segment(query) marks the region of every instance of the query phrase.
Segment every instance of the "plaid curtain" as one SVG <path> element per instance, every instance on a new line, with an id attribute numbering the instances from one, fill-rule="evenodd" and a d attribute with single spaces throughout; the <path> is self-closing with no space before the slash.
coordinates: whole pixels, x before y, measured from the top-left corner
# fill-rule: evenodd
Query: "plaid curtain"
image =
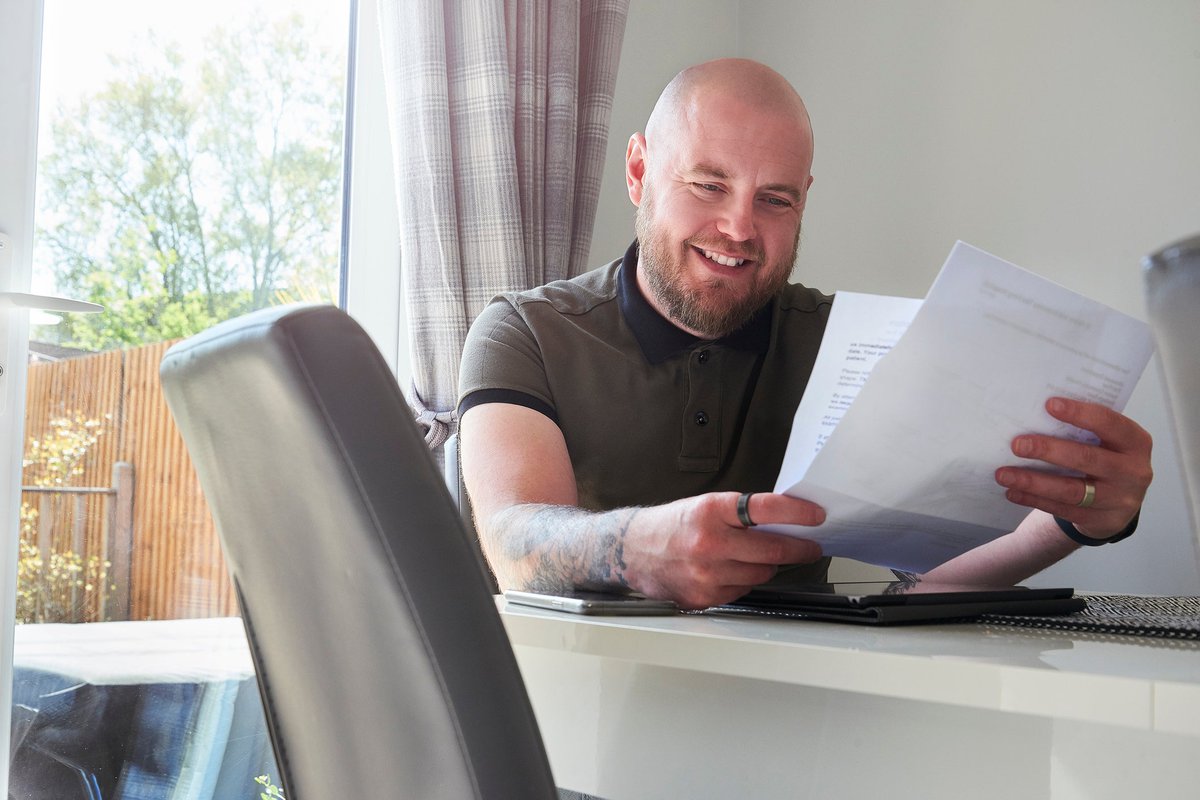
<path id="1" fill-rule="evenodd" d="M 409 399 L 435 453 L 453 431 L 460 355 L 469 324 L 494 295 L 580 274 L 588 257 L 628 0 L 379 0 L 385 74 L 400 216 L 402 293 L 414 374 Z"/>

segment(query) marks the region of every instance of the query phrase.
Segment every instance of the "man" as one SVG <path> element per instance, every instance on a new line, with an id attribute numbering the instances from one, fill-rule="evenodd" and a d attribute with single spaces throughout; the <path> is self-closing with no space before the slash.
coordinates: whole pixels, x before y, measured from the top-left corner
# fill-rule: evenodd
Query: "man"
<path id="1" fill-rule="evenodd" d="M 824 511 L 809 501 L 771 493 L 797 406 L 823 333 L 832 298 L 788 281 L 798 246 L 803 211 L 812 181 L 813 134 L 803 101 L 783 77 L 753 60 L 722 59 L 683 70 L 664 90 L 642 134 L 631 136 L 626 157 L 627 192 L 637 208 L 636 241 L 624 258 L 577 278 L 494 300 L 471 328 L 461 370 L 460 433 L 463 472 L 483 547 L 502 587 L 554 591 L 576 588 L 634 590 L 696 609 L 726 602 L 769 580 L 822 580 L 827 563 L 815 542 L 750 529 L 751 524 L 819 525 Z M 1102 406 L 1051 397 L 1046 408 L 1052 416 L 1097 434 L 1096 447 L 1032 434 L 1014 439 L 1014 455 L 1080 471 L 1084 479 L 999 464 L 995 478 L 1012 502 L 1034 509 L 1015 531 L 935 568 L 927 578 L 964 583 L 1016 583 L 1086 544 L 1122 537 L 1130 533 L 1151 477 L 1149 435 L 1134 422 Z"/>

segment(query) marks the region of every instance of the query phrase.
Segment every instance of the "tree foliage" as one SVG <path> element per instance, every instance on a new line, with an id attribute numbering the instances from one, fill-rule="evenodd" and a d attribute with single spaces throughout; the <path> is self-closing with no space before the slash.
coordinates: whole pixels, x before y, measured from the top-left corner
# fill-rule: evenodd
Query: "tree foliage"
<path id="1" fill-rule="evenodd" d="M 127 56 L 110 56 L 116 77 L 96 92 L 57 109 L 51 127 L 51 146 L 40 162 L 38 259 L 53 268 L 59 292 L 105 305 L 104 313 L 65 316 L 57 338 L 59 343 L 94 350 L 136 345 L 189 335 L 223 319 L 291 297 L 336 298 L 342 153 L 344 65 L 328 50 L 315 46 L 302 18 L 294 15 L 274 21 L 256 19 L 243 29 L 216 28 L 206 39 L 201 58 L 189 61 L 178 44 L 158 45 L 153 36 Z"/>

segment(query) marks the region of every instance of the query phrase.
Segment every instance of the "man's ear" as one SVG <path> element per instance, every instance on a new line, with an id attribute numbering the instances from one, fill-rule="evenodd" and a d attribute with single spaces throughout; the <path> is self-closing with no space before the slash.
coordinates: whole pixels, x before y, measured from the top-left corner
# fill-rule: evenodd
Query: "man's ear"
<path id="1" fill-rule="evenodd" d="M 630 138 L 626 155 L 626 178 L 628 195 L 635 206 L 640 206 L 644 189 L 644 177 L 646 169 L 646 140 L 643 133 L 635 133 Z"/>
<path id="2" fill-rule="evenodd" d="M 804 186 L 801 204 L 801 211 L 806 204 L 809 190 L 813 182 L 813 176 L 810 174 Z"/>

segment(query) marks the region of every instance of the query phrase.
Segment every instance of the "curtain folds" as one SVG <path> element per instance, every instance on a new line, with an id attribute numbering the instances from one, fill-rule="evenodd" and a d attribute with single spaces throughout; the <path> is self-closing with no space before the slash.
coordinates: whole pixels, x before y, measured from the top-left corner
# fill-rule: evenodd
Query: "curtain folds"
<path id="1" fill-rule="evenodd" d="M 493 295 L 579 274 L 586 269 L 606 146 L 612 98 L 629 0 L 379 0 L 385 78 L 400 219 L 401 293 L 406 312 L 413 371 L 409 400 L 431 448 L 437 451 L 453 431 L 460 354 L 469 324 Z"/>

